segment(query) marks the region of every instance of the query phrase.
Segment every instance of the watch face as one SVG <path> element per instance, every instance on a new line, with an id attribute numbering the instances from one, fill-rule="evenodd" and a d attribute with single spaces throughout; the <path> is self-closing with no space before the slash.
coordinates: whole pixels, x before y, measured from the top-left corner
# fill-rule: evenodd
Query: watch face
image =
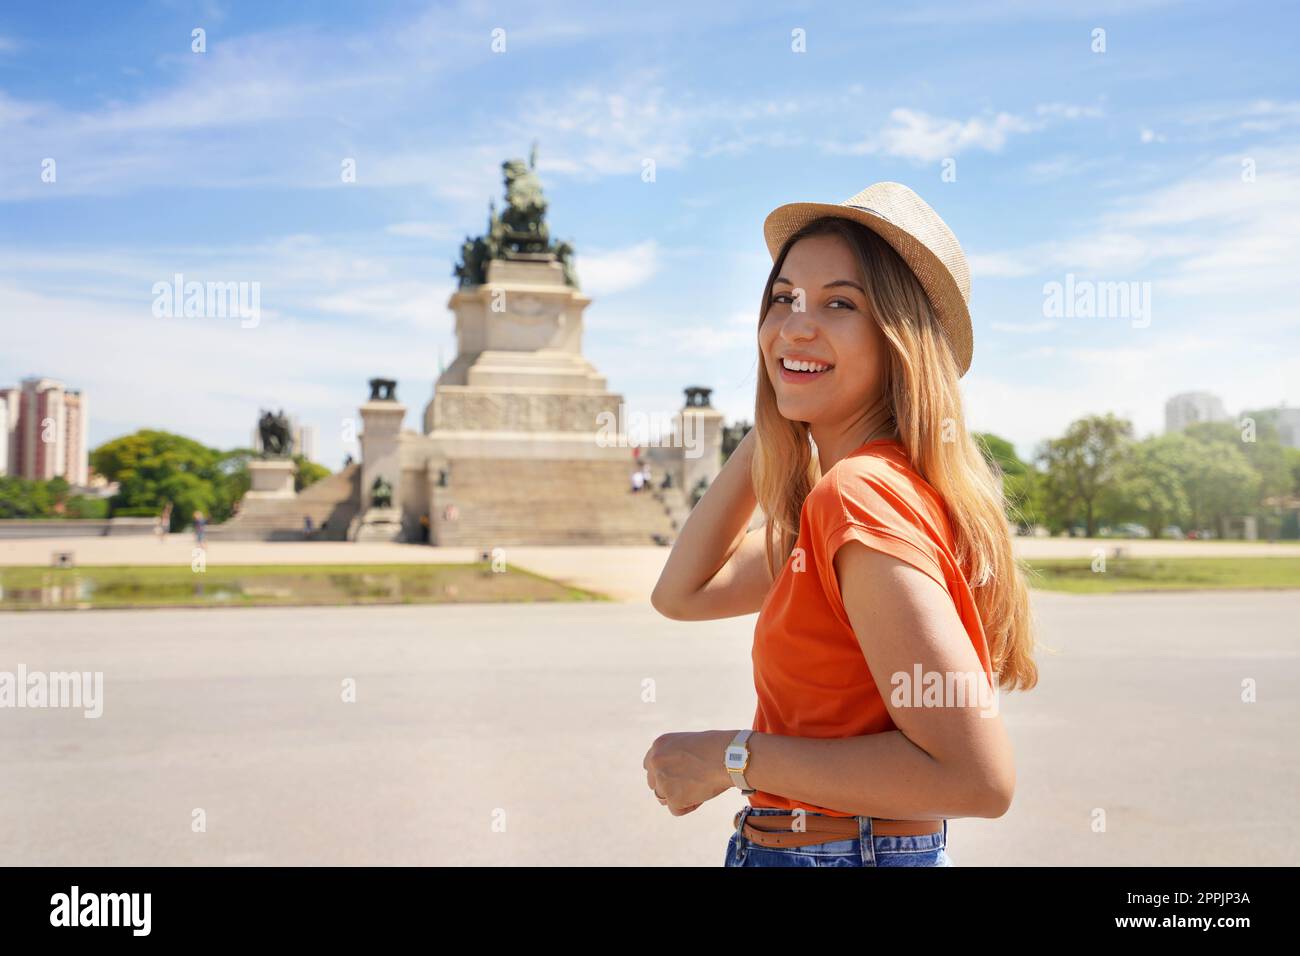
<path id="1" fill-rule="evenodd" d="M 743 769 L 746 762 L 747 754 L 745 750 L 741 748 L 727 748 L 725 763 L 730 768 Z"/>

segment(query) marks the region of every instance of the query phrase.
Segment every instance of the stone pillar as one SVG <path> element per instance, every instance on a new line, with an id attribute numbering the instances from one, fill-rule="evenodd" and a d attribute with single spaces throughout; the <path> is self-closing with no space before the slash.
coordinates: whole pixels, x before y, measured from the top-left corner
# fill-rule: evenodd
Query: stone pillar
<path id="1" fill-rule="evenodd" d="M 399 540 L 401 536 L 401 465 L 399 443 L 402 423 L 407 408 L 396 400 L 395 382 L 373 378 L 371 398 L 359 408 L 362 420 L 361 448 L 360 511 L 349 533 L 351 540 Z M 375 507 L 371 499 L 375 480 L 382 477 L 392 488 L 391 504 L 386 507 Z"/>
<path id="2" fill-rule="evenodd" d="M 723 415 L 709 404 L 710 389 L 689 386 L 686 390 L 687 401 L 678 416 L 675 426 L 682 457 L 681 471 L 683 496 L 689 507 L 695 486 L 702 480 L 709 486 L 722 468 L 721 456 L 723 429 Z"/>
<path id="3" fill-rule="evenodd" d="M 362 504 L 368 508 L 370 504 L 370 493 L 376 479 L 381 477 L 393 487 L 393 503 L 400 501 L 400 489 L 401 471 L 399 453 L 399 439 L 402 422 L 406 411 L 405 406 L 396 402 L 367 402 L 360 407 L 363 429 L 360 439 L 362 458 Z"/>

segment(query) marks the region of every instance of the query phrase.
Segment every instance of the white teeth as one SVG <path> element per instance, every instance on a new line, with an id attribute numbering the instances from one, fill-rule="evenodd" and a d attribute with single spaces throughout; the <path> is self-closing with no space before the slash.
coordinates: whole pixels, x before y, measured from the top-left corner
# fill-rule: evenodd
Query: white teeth
<path id="1" fill-rule="evenodd" d="M 796 371 L 823 371 L 828 369 L 832 366 L 810 362 L 802 361 L 796 361 L 786 358 L 782 358 L 783 365 L 786 369 Z"/>

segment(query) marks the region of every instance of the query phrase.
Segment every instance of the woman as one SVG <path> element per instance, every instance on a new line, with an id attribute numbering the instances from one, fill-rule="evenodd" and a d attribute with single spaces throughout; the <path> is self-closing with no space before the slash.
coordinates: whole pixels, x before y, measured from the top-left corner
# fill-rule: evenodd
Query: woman
<path id="1" fill-rule="evenodd" d="M 727 866 L 947 866 L 947 820 L 955 816 L 999 817 L 1011 803 L 1015 777 L 1011 748 L 996 708 L 997 689 L 1032 688 L 1037 681 L 1027 587 L 1012 548 L 999 471 L 965 430 L 958 380 L 970 365 L 969 273 L 963 252 L 946 224 L 914 192 L 896 183 L 879 183 L 841 204 L 790 203 L 770 213 L 763 228 L 774 262 L 764 290 L 758 330 L 760 361 L 755 423 L 683 526 L 651 598 L 656 609 L 674 620 L 704 620 L 758 612 L 752 657 L 758 704 L 752 729 L 667 734 L 656 740 L 645 757 L 648 785 L 673 815 L 685 814 L 734 785 L 750 797 L 727 847 Z M 768 520 L 748 531 L 756 505 Z"/>

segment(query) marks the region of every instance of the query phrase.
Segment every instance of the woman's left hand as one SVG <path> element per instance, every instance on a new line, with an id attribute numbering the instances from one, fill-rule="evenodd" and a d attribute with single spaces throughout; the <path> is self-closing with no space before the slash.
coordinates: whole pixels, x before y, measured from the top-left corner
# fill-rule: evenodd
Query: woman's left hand
<path id="1" fill-rule="evenodd" d="M 643 761 L 649 787 L 674 816 L 684 815 L 733 786 L 724 764 L 725 749 L 738 732 L 733 730 L 671 733 L 662 735 L 653 742 Z"/>

